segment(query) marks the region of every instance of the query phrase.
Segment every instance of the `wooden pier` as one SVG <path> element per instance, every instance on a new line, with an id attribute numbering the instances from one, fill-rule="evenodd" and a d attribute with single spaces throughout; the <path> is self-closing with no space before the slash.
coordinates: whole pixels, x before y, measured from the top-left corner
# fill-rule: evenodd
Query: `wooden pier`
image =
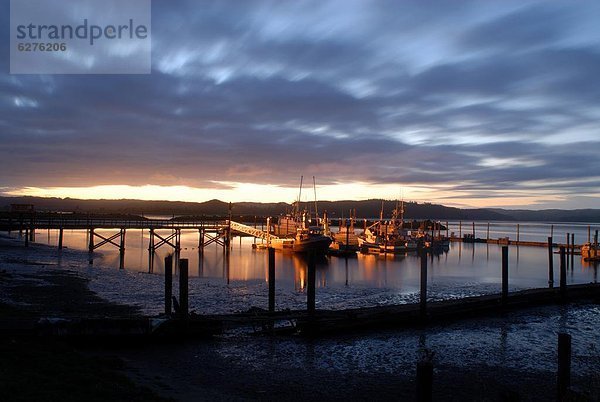
<path id="1" fill-rule="evenodd" d="M 88 249 L 90 253 L 103 246 L 114 246 L 123 254 L 125 250 L 125 236 L 127 230 L 147 230 L 149 234 L 149 242 L 148 249 L 152 255 L 161 246 L 170 246 L 176 254 L 181 248 L 181 230 L 198 230 L 198 248 L 201 253 L 207 245 L 218 244 L 227 252 L 230 248 L 233 235 L 244 236 L 250 236 L 263 239 L 274 236 L 260 229 L 239 223 L 227 218 L 213 218 L 189 220 L 141 219 L 110 219 L 96 218 L 82 219 L 12 216 L 0 217 L 0 230 L 10 232 L 18 231 L 26 246 L 35 239 L 35 230 L 58 230 L 58 248 L 63 249 L 63 242 L 64 230 L 86 230 L 88 234 Z M 108 235 L 99 233 L 98 229 L 115 231 Z M 163 235 L 156 232 L 160 230 L 171 230 L 171 234 Z"/>

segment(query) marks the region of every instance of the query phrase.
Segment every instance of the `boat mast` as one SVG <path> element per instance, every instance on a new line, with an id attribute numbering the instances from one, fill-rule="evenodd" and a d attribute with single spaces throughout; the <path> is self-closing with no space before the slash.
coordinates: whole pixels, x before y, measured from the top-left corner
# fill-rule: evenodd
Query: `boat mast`
<path id="1" fill-rule="evenodd" d="M 400 214 L 401 224 L 403 227 L 404 213 L 404 206 L 403 199 L 402 197 L 401 205 Z"/>
<path id="2" fill-rule="evenodd" d="M 380 236 L 383 232 L 383 224 L 384 206 L 384 200 L 382 200 L 381 205 L 380 217 L 379 224 L 379 230 Z"/>
<path id="3" fill-rule="evenodd" d="M 317 206 L 317 200 L 316 189 L 316 185 L 315 176 L 313 176 L 313 180 L 314 196 L 315 214 L 316 222 L 317 226 L 319 223 L 319 218 Z"/>
<path id="4" fill-rule="evenodd" d="M 296 213 L 293 215 L 299 215 L 300 213 L 300 205 L 301 195 L 302 189 L 303 177 L 301 174 L 301 178 L 300 185 L 299 194 L 296 207 Z"/>

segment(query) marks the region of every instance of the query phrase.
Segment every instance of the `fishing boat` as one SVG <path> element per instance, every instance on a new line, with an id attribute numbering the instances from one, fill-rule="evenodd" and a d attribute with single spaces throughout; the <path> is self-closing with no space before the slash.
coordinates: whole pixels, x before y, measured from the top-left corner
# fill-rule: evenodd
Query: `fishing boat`
<path id="1" fill-rule="evenodd" d="M 296 252 L 309 252 L 313 251 L 317 253 L 326 253 L 332 240 L 329 236 L 325 236 L 319 228 L 308 226 L 307 212 L 303 212 L 300 222 L 292 216 L 288 215 L 284 217 L 283 225 L 286 227 L 285 231 L 281 230 L 281 220 L 275 227 L 274 233 L 278 233 L 283 236 L 273 236 L 268 239 L 268 243 L 275 249 Z M 294 232 L 290 231 L 290 227 L 294 227 Z"/>
<path id="2" fill-rule="evenodd" d="M 365 228 L 363 233 L 358 236 L 358 243 L 360 250 L 364 253 L 401 253 L 417 250 L 417 243 L 409 231 L 404 230 L 403 225 L 403 201 L 402 204 L 398 204 L 393 211 L 391 220 L 387 221 L 383 220 L 383 202 L 380 215 L 380 219 L 370 226 Z"/>
<path id="3" fill-rule="evenodd" d="M 359 250 L 358 237 L 355 232 L 354 224 L 355 222 L 355 211 L 350 210 L 350 218 L 345 220 L 343 217 L 338 220 L 338 231 L 334 233 L 326 231 L 325 234 L 328 234 L 332 237 L 333 241 L 330 246 L 329 255 L 348 256 L 354 255 Z M 324 219 L 326 220 L 326 215 Z M 323 227 L 328 227 L 328 225 Z"/>
<path id="4" fill-rule="evenodd" d="M 600 253 L 598 252 L 598 248 L 596 244 L 594 243 L 588 242 L 581 246 L 581 254 L 582 258 L 586 261 L 595 261 L 600 260 Z"/>
<path id="5" fill-rule="evenodd" d="M 301 210 L 300 200 L 302 189 L 302 183 L 303 177 L 301 177 L 299 198 L 293 205 L 292 212 L 278 217 L 277 222 L 271 227 L 270 223 L 268 226 L 269 233 L 273 233 L 273 237 L 269 236 L 267 242 L 273 249 L 302 253 L 310 252 L 321 253 L 326 253 L 332 241 L 331 237 L 327 236 L 323 234 L 323 229 L 317 225 L 312 227 L 310 224 L 310 214 L 305 210 Z M 316 206 L 316 188 L 315 191 L 315 214 L 317 213 Z"/>

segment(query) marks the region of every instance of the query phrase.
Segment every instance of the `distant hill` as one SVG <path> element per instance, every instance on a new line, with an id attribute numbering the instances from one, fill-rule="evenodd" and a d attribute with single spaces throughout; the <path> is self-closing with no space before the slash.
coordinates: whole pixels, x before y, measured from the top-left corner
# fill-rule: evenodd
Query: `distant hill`
<path id="1" fill-rule="evenodd" d="M 180 215 L 228 215 L 229 203 L 218 200 L 211 200 L 202 203 L 166 201 L 120 200 L 91 200 L 32 197 L 0 197 L 0 210 L 8 211 L 11 204 L 33 204 L 38 211 L 53 211 L 87 213 L 122 214 L 175 216 Z M 405 218 L 410 219 L 463 220 L 490 220 L 576 222 L 600 222 L 600 209 L 561 210 L 557 209 L 538 210 L 474 209 L 463 209 L 428 203 L 404 202 Z M 380 199 L 357 201 L 319 201 L 317 207 L 320 215 L 326 210 L 331 218 L 349 217 L 351 210 L 355 210 L 357 218 L 375 218 L 379 216 L 382 204 Z M 265 203 L 242 202 L 232 204 L 232 213 L 237 215 L 275 216 L 291 210 L 291 205 L 286 203 Z M 389 217 L 397 201 L 383 200 L 384 216 Z M 307 209 L 314 211 L 314 202 L 303 203 Z"/>

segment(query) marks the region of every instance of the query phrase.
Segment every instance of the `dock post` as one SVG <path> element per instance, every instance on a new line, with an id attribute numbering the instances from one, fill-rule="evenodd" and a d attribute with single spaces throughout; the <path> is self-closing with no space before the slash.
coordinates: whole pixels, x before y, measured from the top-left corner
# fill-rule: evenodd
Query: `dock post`
<path id="1" fill-rule="evenodd" d="M 149 253 L 153 253 L 155 251 L 154 246 L 154 229 L 150 228 L 152 229 L 149 229 L 149 244 L 148 249 Z"/>
<path id="2" fill-rule="evenodd" d="M 268 251 L 268 278 L 269 300 L 269 312 L 272 313 L 275 311 L 275 249 L 269 246 Z"/>
<path id="3" fill-rule="evenodd" d="M 348 251 L 349 247 L 349 235 L 350 225 L 350 221 L 347 221 L 346 224 L 346 236 L 345 251 Z M 347 254 L 346 257 L 347 259 Z"/>
<path id="4" fill-rule="evenodd" d="M 487 242 L 489 243 L 490 236 L 489 238 L 490 230 L 490 224 L 488 221 L 487 225 L 487 229 L 486 242 Z"/>
<path id="5" fill-rule="evenodd" d="M 448 240 L 449 236 L 449 223 L 450 222 L 446 221 L 446 237 Z"/>
<path id="6" fill-rule="evenodd" d="M 33 217 L 30 220 L 30 229 L 29 233 L 30 237 L 30 241 L 35 241 L 35 225 Z"/>
<path id="7" fill-rule="evenodd" d="M 508 246 L 503 246 L 502 249 L 502 304 L 506 304 L 508 297 Z"/>
<path id="8" fill-rule="evenodd" d="M 124 228 L 120 230 L 120 244 L 119 248 L 120 256 L 120 267 L 118 268 L 123 269 L 124 267 L 125 247 L 125 242 L 126 228 L 125 230 Z"/>
<path id="9" fill-rule="evenodd" d="M 557 382 L 557 386 L 558 400 L 563 400 L 570 386 L 571 368 L 571 335 L 566 333 L 558 333 L 558 359 Z"/>
<path id="10" fill-rule="evenodd" d="M 422 360 L 417 363 L 417 398 L 416 398 L 418 402 L 432 402 L 433 369 L 433 365 L 431 361 L 426 360 Z"/>
<path id="11" fill-rule="evenodd" d="M 459 238 L 463 239 L 462 238 L 462 221 L 459 221 Z"/>
<path id="12" fill-rule="evenodd" d="M 165 315 L 170 317 L 172 309 L 172 284 L 173 262 L 173 255 L 169 255 L 164 258 L 165 268 Z"/>
<path id="13" fill-rule="evenodd" d="M 315 255 L 314 251 L 309 253 L 308 259 L 307 276 L 307 310 L 310 315 L 314 315 L 315 311 L 316 301 L 316 291 L 315 287 L 316 277 L 316 266 Z"/>
<path id="14" fill-rule="evenodd" d="M 548 282 L 549 288 L 553 288 L 554 281 L 553 260 L 553 241 L 552 237 L 548 237 Z"/>
<path id="15" fill-rule="evenodd" d="M 517 246 L 520 240 L 520 224 L 517 224 L 517 239 L 516 237 L 517 244 Z"/>
<path id="16" fill-rule="evenodd" d="M 186 319 L 187 319 L 189 314 L 188 291 L 188 259 L 179 259 L 179 271 L 180 277 L 179 281 L 180 311 L 180 317 Z"/>
<path id="17" fill-rule="evenodd" d="M 564 246 L 560 246 L 560 292 L 562 297 L 565 298 L 566 296 L 566 292 L 567 288 L 566 283 L 566 275 L 565 252 L 565 248 Z"/>
<path id="18" fill-rule="evenodd" d="M 550 236 L 553 237 L 554 225 L 551 225 L 551 229 Z"/>
<path id="19" fill-rule="evenodd" d="M 29 246 L 29 229 L 27 228 L 25 228 L 25 235 L 24 239 L 25 241 L 24 246 L 27 247 Z"/>
<path id="20" fill-rule="evenodd" d="M 59 250 L 62 250 L 63 246 L 63 227 L 61 226 L 59 230 L 58 247 Z"/>
<path id="21" fill-rule="evenodd" d="M 571 233 L 571 269 L 573 269 L 574 263 L 575 246 L 574 237 L 574 233 Z"/>
<path id="22" fill-rule="evenodd" d="M 89 242 L 88 249 L 90 253 L 92 253 L 94 249 L 94 228 L 90 228 L 89 231 Z"/>
<path id="23" fill-rule="evenodd" d="M 569 244 L 570 238 L 570 233 L 567 233 L 566 236 L 566 251 L 567 265 L 569 261 L 568 261 L 570 250 L 570 242 Z"/>
<path id="24" fill-rule="evenodd" d="M 421 249 L 420 258 L 420 313 L 421 319 L 425 319 L 427 314 L 427 257 L 427 253 L 425 249 Z"/>
<path id="25" fill-rule="evenodd" d="M 473 222 L 472 225 L 472 231 L 473 241 L 475 238 L 476 233 L 475 230 L 475 222 Z"/>
<path id="26" fill-rule="evenodd" d="M 201 235 L 201 252 L 204 253 L 205 243 L 205 237 L 206 229 L 203 227 L 202 227 L 200 235 Z"/>

